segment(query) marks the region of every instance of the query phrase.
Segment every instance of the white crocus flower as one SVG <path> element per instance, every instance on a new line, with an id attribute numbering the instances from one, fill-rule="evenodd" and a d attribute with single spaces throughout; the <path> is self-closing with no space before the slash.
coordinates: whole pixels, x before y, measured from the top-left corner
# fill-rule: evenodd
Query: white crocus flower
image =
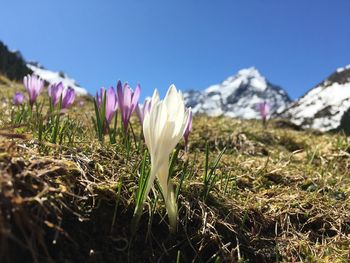
<path id="1" fill-rule="evenodd" d="M 169 175 L 169 156 L 179 142 L 183 135 L 188 121 L 189 111 L 185 109 L 184 99 L 181 91 L 177 91 L 175 86 L 171 85 L 163 101 L 160 100 L 157 90 L 154 91 L 151 108 L 148 114 L 144 117 L 143 130 L 146 144 L 150 153 L 151 159 L 151 173 L 144 196 L 146 198 L 153 184 L 155 177 L 157 177 L 159 181 L 165 201 L 166 207 L 168 214 L 171 230 L 175 231 L 177 219 L 177 206 L 173 186 L 168 177 Z"/>

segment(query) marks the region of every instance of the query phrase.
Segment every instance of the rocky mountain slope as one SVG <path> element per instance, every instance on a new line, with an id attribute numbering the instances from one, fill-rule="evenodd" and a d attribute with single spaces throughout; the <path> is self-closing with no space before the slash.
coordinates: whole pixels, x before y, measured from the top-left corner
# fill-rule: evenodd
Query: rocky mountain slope
<path id="1" fill-rule="evenodd" d="M 342 117 L 345 111 L 350 108 L 350 65 L 342 68 L 339 68 L 325 80 L 309 91 L 303 96 L 291 105 L 281 116 L 289 118 L 292 122 L 304 128 L 310 128 L 322 131 L 327 131 L 338 128 Z"/>
<path id="2" fill-rule="evenodd" d="M 4 75 L 5 76 L 11 80 L 20 80 L 27 74 L 31 73 L 31 71 L 26 65 L 26 63 L 23 58 L 20 52 L 18 51 L 10 51 L 6 45 L 0 41 L 0 74 Z"/>
<path id="3" fill-rule="evenodd" d="M 225 116 L 249 119 L 259 118 L 259 113 L 256 106 L 259 102 L 266 101 L 270 104 L 272 115 L 283 111 L 291 101 L 287 93 L 281 88 L 272 84 L 263 77 L 257 69 L 253 67 L 240 70 L 237 74 L 228 78 L 220 84 L 211 86 L 203 91 L 191 90 L 184 93 L 187 106 L 192 107 L 194 113 L 204 113 L 210 116 Z"/>

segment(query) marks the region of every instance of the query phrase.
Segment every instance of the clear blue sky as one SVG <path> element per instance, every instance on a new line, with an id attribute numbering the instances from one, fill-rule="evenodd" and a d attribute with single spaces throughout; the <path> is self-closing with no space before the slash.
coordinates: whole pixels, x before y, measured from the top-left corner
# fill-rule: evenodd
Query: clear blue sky
<path id="1" fill-rule="evenodd" d="M 143 97 L 150 95 L 156 86 L 163 95 L 171 82 L 183 90 L 192 88 L 201 89 L 220 82 L 244 67 L 255 66 L 272 82 L 285 88 L 292 98 L 296 98 L 326 77 L 338 67 L 350 64 L 350 0 L 123 0 L 59 0 L 0 0 L 0 40 L 4 41 L 11 49 L 19 49 L 27 60 L 36 60 L 49 69 L 65 71 L 93 94 L 101 86 L 115 85 L 117 80 L 127 81 L 133 86 L 139 82 L 142 89 Z"/>

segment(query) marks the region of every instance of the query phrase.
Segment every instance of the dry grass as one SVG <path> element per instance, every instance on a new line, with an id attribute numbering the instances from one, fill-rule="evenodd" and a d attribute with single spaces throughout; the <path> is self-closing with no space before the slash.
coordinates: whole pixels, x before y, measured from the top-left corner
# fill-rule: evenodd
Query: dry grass
<path id="1" fill-rule="evenodd" d="M 194 121 L 189 154 L 181 151 L 175 167 L 174 180 L 178 183 L 181 176 L 186 175 L 179 197 L 179 221 L 177 235 L 169 235 L 163 202 L 157 190 L 150 196 L 136 236 L 132 239 L 128 230 L 132 218 L 141 154 L 134 148 L 128 156 L 122 144 L 100 146 L 93 133 L 89 117 L 93 111 L 91 103 L 86 102 L 83 110 L 74 110 L 69 113 L 85 127 L 85 132 L 77 135 L 75 146 L 40 143 L 23 127 L 19 130 L 8 125 L 10 111 L 8 98 L 13 90 L 7 88 L 2 98 L 0 141 L 0 262 L 175 262 L 177 258 L 184 262 L 348 262 L 350 243 L 350 173 L 350 140 L 341 134 L 321 134 L 311 131 L 299 131 L 285 122 L 276 120 L 271 122 L 267 130 L 263 130 L 259 122 L 197 116 Z M 215 173 L 216 179 L 207 199 L 203 198 L 203 180 L 206 142 L 210 150 L 210 160 L 214 159 L 223 148 L 227 147 Z M 135 132 L 140 132 L 137 122 L 134 118 L 133 125 Z M 6 87 L 17 84 L 7 82 Z"/>

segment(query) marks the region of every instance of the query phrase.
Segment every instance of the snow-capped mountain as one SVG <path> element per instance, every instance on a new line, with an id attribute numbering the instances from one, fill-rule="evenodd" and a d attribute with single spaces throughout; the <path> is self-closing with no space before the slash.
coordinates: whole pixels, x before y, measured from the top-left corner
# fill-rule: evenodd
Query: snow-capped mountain
<path id="1" fill-rule="evenodd" d="M 79 86 L 74 79 L 71 78 L 66 74 L 62 72 L 57 72 L 48 70 L 36 63 L 27 63 L 27 67 L 31 70 L 33 71 L 33 73 L 50 84 L 61 82 L 62 82 L 65 87 L 70 87 L 74 89 L 78 95 L 86 95 L 88 94 L 87 90 Z"/>
<path id="2" fill-rule="evenodd" d="M 202 91 L 191 90 L 184 93 L 185 100 L 187 106 L 192 107 L 193 113 L 204 113 L 210 116 L 223 116 L 236 117 L 248 119 L 259 118 L 259 113 L 257 110 L 257 104 L 265 100 L 269 103 L 271 110 L 271 114 L 280 113 L 288 106 L 291 101 L 286 92 L 281 88 L 272 84 L 265 79 L 256 68 L 252 67 L 240 70 L 237 74 L 228 78 L 220 84 L 213 85 Z"/>
<path id="3" fill-rule="evenodd" d="M 310 128 L 322 131 L 328 131 L 339 127 L 339 125 L 344 112 L 350 108 L 350 65 L 345 67 L 339 68 L 325 80 L 309 91 L 290 106 L 286 111 L 282 113 L 282 116 L 289 118 L 294 123 L 304 128 Z"/>

